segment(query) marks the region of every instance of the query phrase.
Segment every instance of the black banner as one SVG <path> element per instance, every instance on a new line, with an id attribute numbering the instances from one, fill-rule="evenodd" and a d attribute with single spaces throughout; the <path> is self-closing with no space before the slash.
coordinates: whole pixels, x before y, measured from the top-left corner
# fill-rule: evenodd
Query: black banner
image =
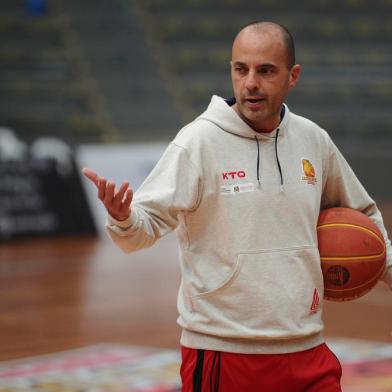
<path id="1" fill-rule="evenodd" d="M 34 158 L 23 160 L 12 160 L 0 161 L 0 240 L 5 240 L 29 236 L 38 236 L 70 234 L 97 234 L 93 218 L 82 185 L 79 172 L 74 161 L 69 161 L 69 165 L 65 167 L 60 165 L 55 159 L 49 158 L 41 159 Z"/>

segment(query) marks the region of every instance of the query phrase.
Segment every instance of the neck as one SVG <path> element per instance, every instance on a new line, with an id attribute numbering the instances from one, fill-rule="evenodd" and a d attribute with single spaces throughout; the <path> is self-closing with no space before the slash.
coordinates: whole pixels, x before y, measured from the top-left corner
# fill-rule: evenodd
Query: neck
<path id="1" fill-rule="evenodd" d="M 252 128 L 255 132 L 260 133 L 269 133 L 273 131 L 277 128 L 279 127 L 279 125 L 283 119 L 285 112 L 285 108 L 283 104 L 281 106 L 280 111 L 275 119 L 268 121 L 268 124 L 263 125 L 259 125 L 251 122 L 250 120 L 245 117 L 239 109 L 237 103 L 235 102 L 235 98 L 233 98 L 235 104 L 231 104 L 232 108 L 236 111 L 240 118 Z"/>
<path id="2" fill-rule="evenodd" d="M 273 129 L 265 129 L 259 130 L 253 129 L 256 131 L 254 132 L 261 133 L 269 133 L 273 132 L 276 128 L 271 128 Z"/>
<path id="3" fill-rule="evenodd" d="M 269 133 L 275 130 L 279 125 L 281 121 L 281 116 L 279 116 L 275 119 L 273 121 L 269 121 L 268 124 L 263 124 L 259 125 L 252 122 L 241 113 L 238 108 L 237 104 L 236 103 L 233 107 L 233 108 L 244 122 L 250 126 L 255 132 L 260 133 Z"/>

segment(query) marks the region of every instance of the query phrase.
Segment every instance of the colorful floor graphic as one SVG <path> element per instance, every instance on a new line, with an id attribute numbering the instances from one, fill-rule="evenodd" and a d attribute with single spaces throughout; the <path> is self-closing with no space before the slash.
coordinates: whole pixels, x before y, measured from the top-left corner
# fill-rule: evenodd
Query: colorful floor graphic
<path id="1" fill-rule="evenodd" d="M 171 350 L 156 350 L 147 348 L 122 345 L 103 344 L 71 351 L 14 361 L 0 363 L 0 392 L 174 392 L 180 390 L 179 377 L 179 352 Z M 392 344 L 376 343 L 344 339 L 328 341 L 329 346 L 337 355 L 343 364 L 343 392 L 392 392 Z"/>
<path id="2" fill-rule="evenodd" d="M 178 375 L 179 371 L 179 355 L 177 351 L 159 350 L 153 350 L 146 348 L 118 345 L 97 345 L 81 349 L 28 359 L 21 361 L 16 361 L 0 364 L 0 392 L 172 392 L 179 391 Z"/>
<path id="3" fill-rule="evenodd" d="M 332 350 L 336 353 L 343 365 L 343 371 L 342 386 L 344 392 L 392 392 L 392 344 L 368 342 L 364 341 L 342 339 L 340 340 L 329 341 L 328 344 Z"/>

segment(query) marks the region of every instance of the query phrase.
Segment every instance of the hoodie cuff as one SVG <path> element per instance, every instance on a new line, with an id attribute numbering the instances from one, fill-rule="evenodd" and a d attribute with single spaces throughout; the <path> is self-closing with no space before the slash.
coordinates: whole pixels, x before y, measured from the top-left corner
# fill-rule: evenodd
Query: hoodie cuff
<path id="1" fill-rule="evenodd" d="M 127 219 L 119 221 L 109 214 L 107 216 L 107 226 L 109 227 L 113 227 L 113 226 L 121 230 L 122 231 L 126 231 L 132 228 L 137 221 L 137 219 L 136 215 L 132 209 L 131 212 Z"/>

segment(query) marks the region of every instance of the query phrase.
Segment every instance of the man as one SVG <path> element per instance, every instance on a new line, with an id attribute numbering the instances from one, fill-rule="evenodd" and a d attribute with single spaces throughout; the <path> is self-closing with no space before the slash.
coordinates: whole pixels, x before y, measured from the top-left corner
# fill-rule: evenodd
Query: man
<path id="1" fill-rule="evenodd" d="M 116 192 L 115 185 L 86 168 L 83 173 L 98 187 L 98 195 L 109 212 L 107 228 L 114 242 L 127 252 L 150 246 L 160 237 L 176 228 L 180 247 L 182 279 L 178 300 L 179 324 L 183 330 L 181 339 L 183 360 L 181 370 L 183 391 L 206 391 L 331 392 L 340 391 L 341 368 L 339 362 L 325 344 L 322 335 L 322 305 L 312 306 L 314 293 L 323 296 L 323 281 L 317 244 L 316 225 L 320 209 L 336 206 L 345 206 L 366 212 L 379 226 L 387 241 L 387 236 L 379 211 L 327 134 L 314 123 L 290 112 L 283 102 L 287 94 L 298 83 L 301 65 L 295 64 L 294 45 L 290 34 L 283 26 L 269 22 L 255 22 L 242 29 L 235 39 L 232 50 L 231 73 L 235 99 L 227 100 L 214 96 L 207 110 L 178 134 L 136 194 L 131 207 L 132 191 L 126 182 Z M 388 284 L 392 283 L 391 266 L 384 277 Z M 388 240 L 388 266 L 392 265 L 391 247 Z"/>

